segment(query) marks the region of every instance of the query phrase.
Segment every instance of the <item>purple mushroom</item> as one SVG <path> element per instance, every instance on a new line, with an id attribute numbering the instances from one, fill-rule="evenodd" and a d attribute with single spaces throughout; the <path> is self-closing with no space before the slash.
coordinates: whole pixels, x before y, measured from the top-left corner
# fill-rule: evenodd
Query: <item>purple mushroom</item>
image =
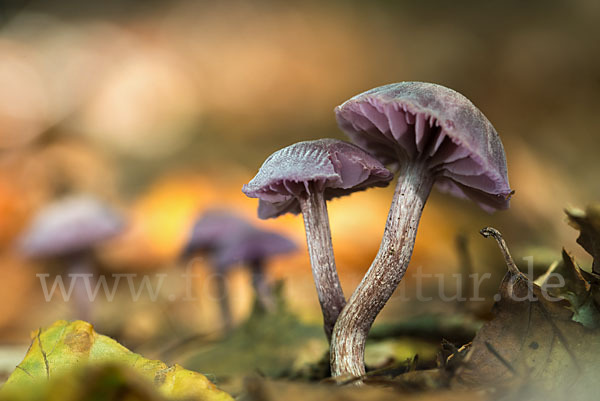
<path id="1" fill-rule="evenodd" d="M 216 209 L 211 209 L 203 213 L 196 221 L 192 229 L 190 236 L 181 257 L 187 258 L 197 252 L 211 252 L 221 247 L 224 242 L 241 231 L 246 230 L 252 227 L 249 222 L 229 211 Z"/>
<path id="2" fill-rule="evenodd" d="M 356 144 L 370 151 L 383 163 L 396 165 L 401 172 L 396 188 L 379 251 L 370 268 L 338 318 L 333 334 L 331 351 L 332 375 L 337 376 L 347 374 L 358 376 L 364 375 L 364 346 L 371 325 L 402 279 L 411 257 L 421 213 L 434 183 L 440 189 L 461 197 L 471 198 L 487 211 L 508 208 L 512 191 L 509 187 L 504 149 L 497 133 L 485 116 L 464 96 L 450 89 L 435 84 L 416 82 L 404 82 L 379 87 L 357 95 L 335 109 L 338 124 Z"/>
<path id="3" fill-rule="evenodd" d="M 77 280 L 73 286 L 78 318 L 88 320 L 90 316 L 91 301 L 84 280 L 78 280 L 78 275 L 91 276 L 94 272 L 92 260 L 93 250 L 100 243 L 120 233 L 124 226 L 124 220 L 116 211 L 91 196 L 79 195 L 67 197 L 49 204 L 36 215 L 30 225 L 21 238 L 20 247 L 22 252 L 27 256 L 33 259 L 46 260 L 58 260 L 67 265 L 69 274 L 72 280 Z"/>
<path id="4" fill-rule="evenodd" d="M 320 139 L 322 140 L 300 142 L 277 151 L 266 159 L 256 176 L 241 190 L 249 197 L 259 198 L 258 216 L 264 219 L 279 216 L 286 213 L 303 214 L 307 241 L 313 275 L 324 320 L 324 329 L 329 340 L 336 320 L 345 303 L 345 298 L 337 274 L 333 252 L 326 201 L 374 186 L 385 187 L 394 176 L 381 163 L 357 146 L 335 139 Z"/>
<path id="5" fill-rule="evenodd" d="M 265 276 L 265 261 L 277 255 L 291 252 L 297 249 L 293 242 L 280 234 L 256 228 L 247 221 L 231 212 L 223 210 L 211 210 L 204 213 L 197 221 L 193 228 L 192 233 L 183 253 L 183 257 L 189 257 L 196 253 L 205 253 L 211 260 L 215 273 L 214 277 L 217 288 L 223 322 L 226 331 L 230 330 L 233 323 L 226 280 L 226 276 L 230 269 L 239 264 L 247 266 L 252 277 L 252 283 L 256 293 L 258 304 L 266 310 L 271 309 L 273 305 L 271 291 Z"/>
<path id="6" fill-rule="evenodd" d="M 274 306 L 271 289 L 266 279 L 265 270 L 265 261 L 275 256 L 292 252 L 297 250 L 296 244 L 288 238 L 280 234 L 273 232 L 255 228 L 250 228 L 239 232 L 233 236 L 219 249 L 215 258 L 215 263 L 218 269 L 222 271 L 227 271 L 233 265 L 242 263 L 248 266 L 252 277 L 252 282 L 260 306 L 265 310 L 272 310 Z"/>

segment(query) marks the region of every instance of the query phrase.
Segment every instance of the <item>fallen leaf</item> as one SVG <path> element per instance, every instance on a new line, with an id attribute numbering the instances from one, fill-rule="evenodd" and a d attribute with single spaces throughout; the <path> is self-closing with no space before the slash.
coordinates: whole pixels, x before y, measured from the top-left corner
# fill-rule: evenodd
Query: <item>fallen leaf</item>
<path id="1" fill-rule="evenodd" d="M 454 380 L 454 387 L 492 387 L 510 389 L 536 386 L 549 392 L 558 399 L 578 399 L 597 392 L 600 388 L 596 375 L 597 363 L 600 357 L 600 330 L 587 328 L 573 319 L 576 306 L 565 298 L 553 296 L 518 271 L 499 233 L 494 230 L 491 235 L 497 239 L 506 258 L 509 269 L 500 286 L 500 299 L 493 307 L 494 318 L 483 326 L 477 334 L 463 363 Z M 572 291 L 585 291 L 586 286 L 581 277 L 569 279 Z M 575 276 L 581 272 L 574 266 L 567 266 Z M 565 265 L 573 260 L 566 253 Z"/>
<path id="2" fill-rule="evenodd" d="M 555 297 L 557 297 L 567 300 L 570 304 L 569 308 L 573 311 L 573 315 L 572 319 L 588 328 L 600 328 L 600 310 L 594 299 L 594 294 L 600 290 L 599 283 L 591 274 L 584 271 L 579 267 L 572 255 L 563 249 L 562 258 L 561 262 L 551 269 L 552 273 L 547 275 L 546 279 L 539 283 L 543 289 L 550 284 L 555 284 L 547 289 L 548 293 Z M 558 278 L 562 281 L 558 283 L 553 283 L 553 278 Z"/>
<path id="3" fill-rule="evenodd" d="M 46 386 L 39 386 L 37 393 L 25 389 L 17 394 L 10 394 L 10 401 L 106 401 L 120 400 L 135 401 L 167 401 L 167 399 L 158 393 L 154 387 L 148 383 L 147 379 L 141 377 L 132 369 L 119 365 L 109 365 L 90 366 L 50 381 Z"/>
<path id="4" fill-rule="evenodd" d="M 600 204 L 596 204 L 587 207 L 585 211 L 573 208 L 565 210 L 569 219 L 569 223 L 575 228 L 579 230 L 580 234 L 577 241 L 594 259 L 592 269 L 593 273 L 600 274 Z"/>
<path id="5" fill-rule="evenodd" d="M 60 380 L 86 367 L 107 364 L 118 364 L 131 368 L 153 385 L 160 394 L 170 399 L 185 399 L 213 401 L 224 401 L 232 400 L 231 396 L 220 390 L 202 374 L 187 370 L 178 365 L 168 366 L 159 360 L 150 360 L 132 352 L 112 339 L 95 332 L 91 324 L 83 321 L 68 322 L 61 319 L 45 329 L 40 329 L 32 333 L 32 343 L 25 357 L 8 379 L 0 391 L 0 395 L 7 397 L 37 388 L 56 379 Z"/>

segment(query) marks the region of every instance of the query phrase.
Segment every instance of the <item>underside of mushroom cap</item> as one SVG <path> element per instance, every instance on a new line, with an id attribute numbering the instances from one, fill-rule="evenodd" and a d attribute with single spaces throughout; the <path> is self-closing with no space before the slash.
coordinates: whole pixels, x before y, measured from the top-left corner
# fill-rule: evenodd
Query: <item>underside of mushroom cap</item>
<path id="1" fill-rule="evenodd" d="M 300 212 L 298 197 L 311 192 L 311 186 L 316 191 L 323 192 L 326 200 L 342 196 L 371 187 L 383 187 L 388 185 L 393 176 L 378 160 L 356 145 L 334 139 L 320 139 L 320 140 L 300 142 L 282 149 L 274 153 L 264 162 L 256 176 L 241 189 L 249 197 L 259 198 L 259 217 L 264 219 L 278 216 L 290 212 L 296 214 Z"/>
<path id="2" fill-rule="evenodd" d="M 415 159 L 425 160 L 430 170 L 436 177 L 436 187 L 457 196 L 472 199 L 487 211 L 508 208 L 511 191 L 508 181 L 506 161 L 503 146 L 495 129 L 479 109 L 460 93 L 439 85 L 420 82 L 402 82 L 378 87 L 353 97 L 335 109 L 338 124 L 356 144 L 372 153 L 386 164 L 401 164 Z"/>
<path id="3" fill-rule="evenodd" d="M 94 198 L 86 196 L 72 196 L 49 205 L 37 215 L 30 227 L 21 239 L 21 250 L 28 256 L 34 258 L 43 258 L 63 256 L 88 249 L 116 235 L 122 231 L 124 224 L 122 217 L 113 210 Z"/>

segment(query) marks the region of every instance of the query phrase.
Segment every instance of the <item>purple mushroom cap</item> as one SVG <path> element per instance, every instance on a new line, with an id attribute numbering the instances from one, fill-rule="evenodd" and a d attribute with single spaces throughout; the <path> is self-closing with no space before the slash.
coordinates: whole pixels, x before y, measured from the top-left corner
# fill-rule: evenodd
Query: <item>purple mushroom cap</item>
<path id="1" fill-rule="evenodd" d="M 343 196 L 372 187 L 386 187 L 394 176 L 378 160 L 357 146 L 346 142 L 334 139 L 320 139 L 320 140 L 300 142 L 282 149 L 274 153 L 264 162 L 256 176 L 241 189 L 247 196 L 260 199 L 258 213 L 261 219 L 276 217 L 286 213 L 300 214 L 300 207 L 297 198 L 304 193 L 310 193 L 310 184 L 314 185 L 317 191 L 323 191 L 326 200 Z"/>
<path id="2" fill-rule="evenodd" d="M 236 236 L 239 232 L 248 230 L 252 227 L 249 222 L 229 211 L 213 209 L 207 211 L 200 216 L 194 225 L 192 232 L 183 252 L 184 257 L 190 256 L 193 252 L 200 251 L 208 251 L 216 249 L 220 247 L 232 237 Z"/>
<path id="3" fill-rule="evenodd" d="M 372 153 L 385 164 L 400 163 L 415 159 L 425 160 L 429 168 L 436 176 L 436 184 L 439 189 L 464 198 L 471 198 L 487 211 L 508 208 L 510 195 L 514 192 L 509 187 L 506 161 L 503 146 L 495 129 L 479 109 L 460 93 L 439 85 L 420 82 L 402 82 L 378 87 L 355 96 L 335 109 L 338 124 L 356 144 Z"/>
<path id="4" fill-rule="evenodd" d="M 22 237 L 20 245 L 23 252 L 28 256 L 34 258 L 60 257 L 87 250 L 101 242 L 110 238 L 120 233 L 124 226 L 124 220 L 117 212 L 94 198 L 80 195 L 68 197 L 50 204 L 40 211 Z"/>
<path id="5" fill-rule="evenodd" d="M 298 249 L 295 243 L 288 238 L 278 233 L 253 228 L 241 231 L 227 241 L 217 252 L 215 262 L 219 269 L 224 270 L 237 263 L 243 263 L 266 260 L 277 255 L 293 252 Z"/>
<path id="6" fill-rule="evenodd" d="M 263 260 L 279 254 L 288 253 L 296 250 L 297 246 L 289 239 L 274 232 L 258 229 L 249 222 L 230 211 L 213 209 L 203 213 L 194 225 L 192 233 L 183 253 L 184 256 L 188 256 L 197 251 L 209 252 L 214 259 L 215 267 L 221 271 L 225 271 L 235 264 Z"/>

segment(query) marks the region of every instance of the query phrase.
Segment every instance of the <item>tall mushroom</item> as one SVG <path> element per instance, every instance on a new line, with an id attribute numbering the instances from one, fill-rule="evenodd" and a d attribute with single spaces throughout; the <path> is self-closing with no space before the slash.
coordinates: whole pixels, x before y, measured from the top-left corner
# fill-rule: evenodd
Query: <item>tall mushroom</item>
<path id="1" fill-rule="evenodd" d="M 333 333 L 331 354 L 332 372 L 334 376 L 345 375 L 360 376 L 364 374 L 364 349 L 367 336 L 373 322 L 402 279 L 411 257 L 421 213 L 434 183 L 439 189 L 460 197 L 472 199 L 487 211 L 508 208 L 512 192 L 509 186 L 504 150 L 499 137 L 491 123 L 467 98 L 451 89 L 435 84 L 418 82 L 402 82 L 376 88 L 355 96 L 335 109 L 338 124 L 356 144 L 371 152 L 385 164 L 393 164 L 402 171 L 398 180 L 379 251 L 368 271 L 339 317 Z"/>
<path id="2" fill-rule="evenodd" d="M 124 221 L 120 214 L 97 199 L 88 195 L 71 195 L 49 204 L 38 213 L 22 236 L 20 246 L 23 253 L 32 259 L 49 260 L 57 260 L 67 266 L 67 270 L 72 280 L 77 280 L 79 274 L 90 275 L 94 272 L 92 257 L 94 248 L 102 242 L 115 236 L 121 232 L 124 226 Z M 73 287 L 78 319 L 90 320 L 91 302 L 88 291 L 91 282 L 86 283 L 84 280 L 76 281 Z"/>
<path id="3" fill-rule="evenodd" d="M 242 190 L 248 197 L 260 198 L 258 211 L 259 217 L 265 219 L 279 216 L 286 213 L 303 214 L 308 248 L 313 275 L 324 320 L 324 329 L 329 341 L 336 320 L 345 303 L 345 298 L 337 274 L 333 252 L 326 201 L 374 186 L 386 186 L 394 176 L 381 163 L 357 146 L 335 139 L 322 139 L 313 141 L 300 142 L 277 151 L 267 158 L 257 174 Z"/>

